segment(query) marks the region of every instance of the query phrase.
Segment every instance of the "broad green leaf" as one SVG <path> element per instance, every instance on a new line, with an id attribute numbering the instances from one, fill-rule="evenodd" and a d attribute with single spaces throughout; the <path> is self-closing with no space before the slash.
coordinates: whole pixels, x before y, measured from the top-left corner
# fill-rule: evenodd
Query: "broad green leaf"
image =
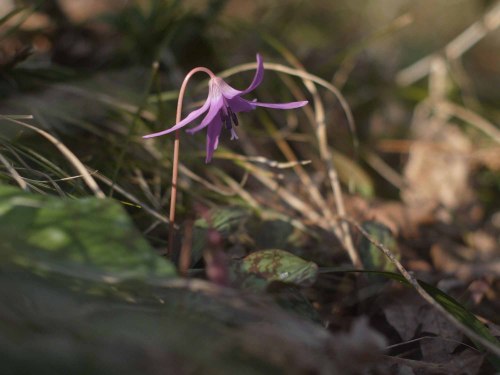
<path id="1" fill-rule="evenodd" d="M 30 194 L 11 187 L 0 185 L 0 260 L 4 263 L 9 263 L 28 268 L 38 272 L 55 272 L 67 274 L 84 275 L 91 278 L 107 278 L 114 281 L 130 278 L 158 278 L 175 276 L 175 270 L 171 263 L 157 255 L 135 228 L 124 210 L 117 202 L 110 199 L 85 198 L 81 199 L 65 199 L 49 196 Z"/>

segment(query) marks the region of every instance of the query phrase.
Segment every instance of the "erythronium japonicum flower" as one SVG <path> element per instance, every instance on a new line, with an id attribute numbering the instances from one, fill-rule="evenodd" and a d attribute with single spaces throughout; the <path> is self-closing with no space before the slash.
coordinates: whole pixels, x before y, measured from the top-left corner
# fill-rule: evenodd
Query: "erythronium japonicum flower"
<path id="1" fill-rule="evenodd" d="M 182 128 L 206 113 L 202 121 L 196 126 L 187 130 L 188 133 L 193 134 L 207 127 L 206 152 L 206 163 L 210 162 L 214 152 L 217 148 L 220 135 L 224 127 L 231 133 L 231 140 L 238 139 L 234 126 L 238 126 L 238 119 L 236 114 L 240 112 L 247 112 L 255 109 L 258 107 L 264 107 L 276 109 L 292 109 L 301 107 L 307 104 L 309 101 L 303 101 L 283 103 L 264 103 L 253 100 L 247 100 L 241 97 L 248 94 L 259 86 L 263 80 L 264 70 L 263 62 L 261 56 L 257 53 L 257 69 L 253 80 L 249 87 L 241 91 L 235 89 L 230 86 L 221 78 L 214 75 L 207 69 L 203 68 L 204 71 L 210 74 L 211 78 L 209 82 L 209 91 L 207 99 L 201 107 L 191 112 L 182 120 L 170 128 L 162 131 L 144 136 L 143 138 L 148 138 L 155 137 L 170 133 Z"/>

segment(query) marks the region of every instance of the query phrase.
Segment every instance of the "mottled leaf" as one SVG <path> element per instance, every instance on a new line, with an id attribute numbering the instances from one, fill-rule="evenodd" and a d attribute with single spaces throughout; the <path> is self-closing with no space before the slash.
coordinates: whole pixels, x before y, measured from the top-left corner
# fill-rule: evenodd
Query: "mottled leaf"
<path id="1" fill-rule="evenodd" d="M 301 285 L 310 285 L 315 282 L 318 274 L 318 266 L 313 262 L 307 261 L 289 252 L 277 249 L 270 249 L 253 252 L 240 261 L 233 264 L 234 277 L 236 281 L 245 287 L 256 288 L 264 287 L 271 282 L 276 281 Z"/>
<path id="2" fill-rule="evenodd" d="M 175 275 L 175 269 L 171 263 L 157 255 L 134 227 L 127 214 L 117 202 L 110 199 L 87 198 L 79 199 L 62 199 L 57 197 L 29 194 L 12 187 L 0 186 L 0 258 L 3 263 L 10 263 L 39 272 L 55 272 L 101 278 L 115 281 L 129 278 L 170 277 Z"/>

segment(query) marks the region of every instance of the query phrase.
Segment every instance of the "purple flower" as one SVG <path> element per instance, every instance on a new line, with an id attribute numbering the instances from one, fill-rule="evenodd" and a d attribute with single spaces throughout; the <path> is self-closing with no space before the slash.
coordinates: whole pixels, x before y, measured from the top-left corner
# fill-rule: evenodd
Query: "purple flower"
<path id="1" fill-rule="evenodd" d="M 250 101 L 240 97 L 247 94 L 259 86 L 262 81 L 264 73 L 263 62 L 261 56 L 257 53 L 257 69 L 253 80 L 249 87 L 242 91 L 237 90 L 228 85 L 222 78 L 213 76 L 209 82 L 209 91 L 207 99 L 202 107 L 189 113 L 185 118 L 170 128 L 163 131 L 144 136 L 143 138 L 149 138 L 163 135 L 177 130 L 185 126 L 205 113 L 206 114 L 201 123 L 193 128 L 187 130 L 188 133 L 193 134 L 207 127 L 206 156 L 206 163 L 210 162 L 214 152 L 217 148 L 221 132 L 224 126 L 231 134 L 231 139 L 238 139 L 234 126 L 238 126 L 238 119 L 236 114 L 240 112 L 247 112 L 255 109 L 258 107 L 264 107 L 278 109 L 292 109 L 302 107 L 309 102 L 305 101 L 282 103 L 262 103 L 255 100 Z"/>

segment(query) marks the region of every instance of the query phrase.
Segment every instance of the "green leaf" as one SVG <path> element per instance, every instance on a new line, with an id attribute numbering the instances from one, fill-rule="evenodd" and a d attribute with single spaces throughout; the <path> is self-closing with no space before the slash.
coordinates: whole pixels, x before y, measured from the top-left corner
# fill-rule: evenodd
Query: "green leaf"
<path id="1" fill-rule="evenodd" d="M 307 286 L 315 282 L 318 275 L 318 266 L 313 262 L 307 261 L 287 251 L 276 249 L 269 249 L 254 252 L 232 265 L 235 281 L 247 288 L 259 289 L 266 286 L 273 281 Z"/>
<path id="2" fill-rule="evenodd" d="M 30 194 L 11 187 L 0 185 L 0 260 L 5 264 L 14 264 L 41 273 L 54 272 L 84 276 L 88 278 L 107 278 L 114 281 L 132 278 L 159 278 L 176 276 L 175 268 L 171 263 L 157 255 L 135 228 L 124 210 L 116 201 L 109 199 L 86 198 L 80 199 L 65 199 L 49 196 Z"/>

